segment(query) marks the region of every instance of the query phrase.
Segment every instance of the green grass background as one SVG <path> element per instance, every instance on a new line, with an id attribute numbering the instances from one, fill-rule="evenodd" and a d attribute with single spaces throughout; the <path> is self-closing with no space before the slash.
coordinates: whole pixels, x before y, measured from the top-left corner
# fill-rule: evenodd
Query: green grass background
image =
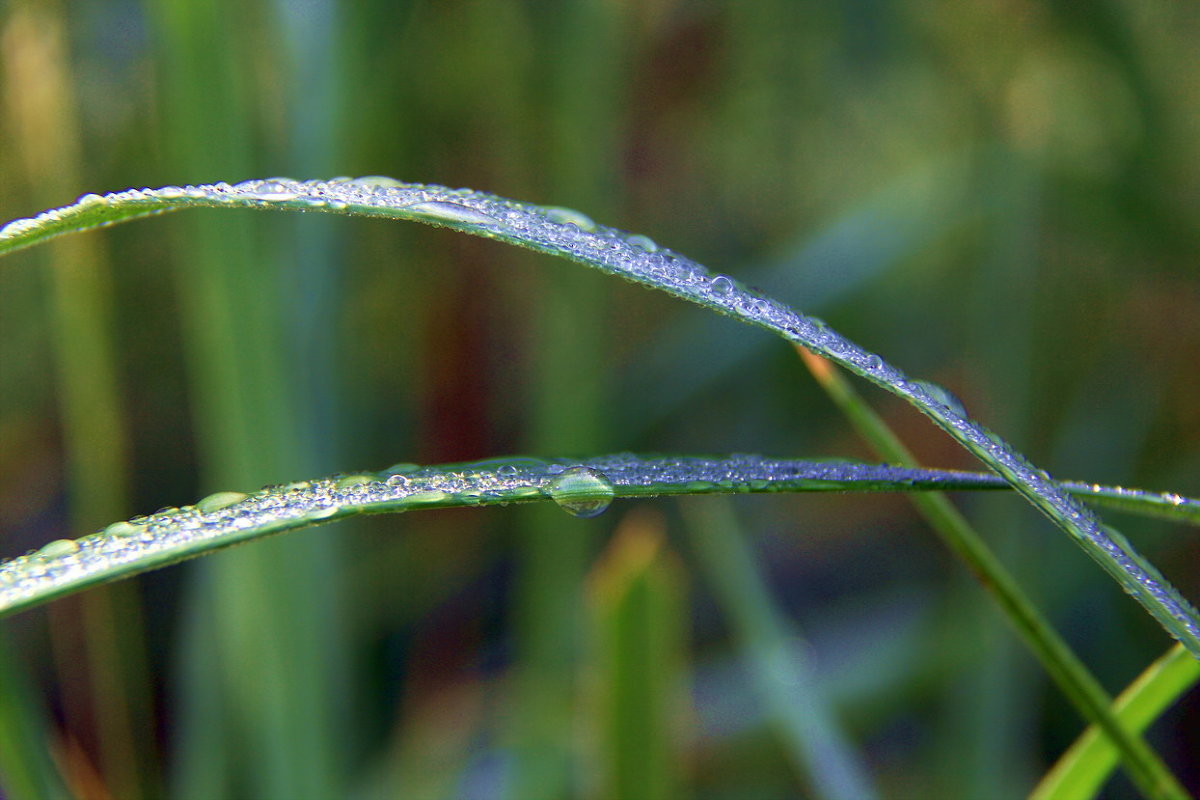
<path id="1" fill-rule="evenodd" d="M 22 217 L 89 191 L 280 175 L 385 174 L 577 208 L 602 222 L 638 232 L 820 316 L 907 371 L 948 385 L 979 418 L 1056 476 L 1200 494 L 1200 51 L 1200 10 L 1183 3 L 592 2 L 41 2 L 12 0 L 1 14 L 0 218 Z M 436 463 L 510 453 L 724 452 L 857 457 L 867 453 L 786 344 L 723 319 L 563 263 L 460 235 L 368 220 L 203 211 L 122 227 L 10 258 L 0 271 L 0 542 L 4 556 L 204 494 L 404 461 Z M 64 601 L 5 623 L 6 646 L 37 692 L 54 752 L 78 795 L 127 797 L 546 796 L 609 794 L 597 665 L 608 663 L 598 608 L 622 608 L 617 567 L 646 595 L 691 691 L 674 704 L 674 775 L 661 789 L 700 797 L 791 796 L 806 786 L 754 697 L 721 606 L 698 564 L 677 504 L 618 504 L 598 521 L 579 522 L 551 509 L 430 512 L 299 533 Z M 780 606 L 805 634 L 819 678 L 884 795 L 1021 797 L 1079 732 L 1080 722 L 902 497 L 743 497 L 732 504 Z M 961 505 L 1109 689 L 1116 693 L 1168 645 L 1157 626 L 1084 556 L 1016 497 L 967 497 Z M 1200 597 L 1200 549 L 1193 531 L 1122 515 L 1114 521 L 1190 598 Z M 1193 695 L 1151 731 L 1150 740 L 1196 792 L 1199 708 Z M 915 413 L 875 391 L 868 395 L 927 464 L 974 466 Z M 615 547 L 640 536 L 664 537 L 662 575 Z"/>

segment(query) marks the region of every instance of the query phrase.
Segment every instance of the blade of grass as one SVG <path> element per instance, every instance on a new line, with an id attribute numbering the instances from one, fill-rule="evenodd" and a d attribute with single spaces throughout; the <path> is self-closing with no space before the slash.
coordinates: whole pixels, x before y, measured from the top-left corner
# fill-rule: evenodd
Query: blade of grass
<path id="1" fill-rule="evenodd" d="M 1180 645 L 1176 645 L 1152 664 L 1120 694 L 1113 707 L 1113 713 L 1125 728 L 1135 734 L 1141 734 L 1169 707 L 1200 682 L 1200 662 L 1194 658 Z M 1103 729 L 1093 723 L 1075 742 L 1044 777 L 1030 796 L 1030 800 L 1086 800 L 1095 796 L 1122 756 Z"/>
<path id="2" fill-rule="evenodd" d="M 538 208 L 478 192 L 423 185 L 275 180 L 123 192 L 84 198 L 72 206 L 45 212 L 36 218 L 11 222 L 0 230 L 0 254 L 73 230 L 185 206 L 240 206 L 312 209 L 419 220 L 557 255 L 660 290 L 776 334 L 794 344 L 800 344 L 906 400 L 1011 485 L 1090 556 L 1169 633 L 1200 659 L 1200 612 L 1117 532 L 1103 524 L 1044 471 L 1036 468 L 1003 439 L 944 402 L 944 389 L 914 379 L 829 328 L 823 321 L 805 315 L 745 287 L 725 275 L 712 275 L 705 268 L 646 239 L 596 225 L 584 217 Z"/>
<path id="3" fill-rule="evenodd" d="M 1017 582 L 954 505 L 940 492 L 909 495 L 913 503 L 946 545 L 962 560 L 1001 608 L 1010 623 L 1062 691 L 1086 720 L 1100 727 L 1116 747 L 1132 779 L 1146 797 L 1186 797 L 1186 792 L 1154 751 L 1140 737 L 1123 726 L 1110 709 L 1111 699 L 1098 681 L 1051 626 Z M 877 455 L 893 463 L 917 468 L 914 455 L 831 364 L 803 348 L 796 348 L 810 372 Z"/>
<path id="4" fill-rule="evenodd" d="M 688 626 L 683 570 L 676 556 L 665 547 L 663 521 L 657 516 L 633 513 L 624 518 L 610 545 L 589 574 L 587 587 L 592 633 L 591 683 L 592 709 L 597 727 L 599 797 L 662 800 L 679 796 L 684 783 L 680 722 L 690 716 L 684 713 L 687 683 L 685 670 Z"/>
<path id="5" fill-rule="evenodd" d="M 378 473 L 364 473 L 269 487 L 251 495 L 222 491 L 182 509 L 166 509 L 149 516 L 111 524 L 101 532 L 75 540 L 58 540 L 33 553 L 0 563 L 0 616 L 97 584 L 124 577 L 260 537 L 362 513 L 398 512 L 415 508 L 496 505 L 561 498 L 560 482 L 564 473 L 577 468 L 596 477 L 593 488 L 611 484 L 611 492 L 584 498 L 601 501 L 617 497 L 797 491 L 912 491 L 974 488 L 981 484 L 994 489 L 993 475 L 868 465 L 844 461 L 780 460 L 744 455 L 721 458 L 615 455 L 580 460 L 517 458 L 419 468 L 407 464 Z"/>
<path id="6" fill-rule="evenodd" d="M 797 645 L 801 635 L 774 604 L 753 556 L 745 542 L 729 503 L 714 501 L 704 507 L 694 502 L 681 507 L 698 558 L 737 639 L 762 707 L 798 773 L 805 778 L 815 796 L 829 800 L 877 797 L 869 776 L 826 698 L 818 690 L 815 669 Z"/>

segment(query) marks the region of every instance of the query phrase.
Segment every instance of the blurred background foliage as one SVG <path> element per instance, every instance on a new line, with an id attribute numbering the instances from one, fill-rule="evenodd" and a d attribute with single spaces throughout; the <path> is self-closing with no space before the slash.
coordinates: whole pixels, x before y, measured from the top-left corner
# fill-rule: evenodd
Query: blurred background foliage
<path id="1" fill-rule="evenodd" d="M 22 217 L 89 191 L 259 177 L 381 174 L 577 208 L 605 223 L 638 232 L 818 315 L 914 375 L 939 381 L 1037 463 L 1059 476 L 1200 494 L 1200 5 L 1175 2 L 844 2 L 632 0 L 359 0 L 9 0 L 1 16 L 0 218 Z M 720 598 L 699 568 L 687 511 L 662 501 L 620 505 L 589 523 L 549 510 L 425 512 L 294 534 L 73 598 L 4 623 L 8 660 L 32 684 L 56 768 L 79 797 L 629 797 L 620 758 L 644 758 L 646 796 L 773 797 L 820 794 L 771 726 Z M 220 489 L 240 489 L 402 461 L 430 463 L 523 452 L 560 455 L 626 450 L 864 457 L 867 453 L 784 343 L 671 300 L 561 262 L 443 231 L 363 220 L 203 210 L 87 235 L 12 257 L 0 270 L 0 540 L 4 556 Z M 1079 732 L 1082 724 L 901 496 L 743 497 L 711 512 L 741 528 L 826 697 L 884 796 L 1020 797 Z M 1113 693 L 1168 645 L 1157 626 L 1063 536 L 1014 497 L 960 497 L 962 506 Z M 1123 516 L 1112 520 L 1192 598 L 1200 598 L 1200 543 L 1190 530 Z M 1149 736 L 1192 791 L 1200 790 L 1200 703 L 1193 692 Z M 873 391 L 869 396 L 928 465 L 969 468 L 970 461 L 912 411 Z M 652 658 L 628 661 L 613 630 L 630 613 Z M 1125 797 L 1131 787 L 1118 777 L 1105 796 Z"/>

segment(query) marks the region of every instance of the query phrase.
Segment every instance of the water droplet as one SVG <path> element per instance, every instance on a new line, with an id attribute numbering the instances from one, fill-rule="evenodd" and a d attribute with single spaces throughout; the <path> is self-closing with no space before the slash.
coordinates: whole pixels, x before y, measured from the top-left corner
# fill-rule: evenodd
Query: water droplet
<path id="1" fill-rule="evenodd" d="M 552 206 L 541 208 L 546 217 L 553 222 L 561 224 L 572 224 L 584 231 L 595 231 L 597 226 L 591 218 L 581 212 L 568 208 Z"/>
<path id="2" fill-rule="evenodd" d="M 497 225 L 498 221 L 493 217 L 481 211 L 461 204 L 442 201 L 431 201 L 404 206 L 402 208 L 420 215 L 444 221 L 476 225 Z"/>
<path id="3" fill-rule="evenodd" d="M 655 242 L 646 236 L 638 234 L 634 234 L 625 238 L 629 244 L 633 245 L 647 252 L 652 253 L 656 252 L 660 249 Z"/>
<path id="4" fill-rule="evenodd" d="M 55 558 L 68 555 L 79 552 L 80 547 L 77 541 L 69 539 L 59 539 L 51 542 L 39 549 L 35 555 L 39 558 L 44 559 Z"/>
<path id="5" fill-rule="evenodd" d="M 341 508 L 335 502 L 328 505 L 314 509 L 307 514 L 308 518 L 314 520 L 326 519 L 333 516 L 339 512 Z"/>
<path id="6" fill-rule="evenodd" d="M 943 386 L 932 382 L 919 380 L 912 383 L 916 386 L 922 388 L 940 405 L 961 417 L 969 417 L 965 406 L 959 398 Z"/>
<path id="7" fill-rule="evenodd" d="M 343 181 L 350 185 L 377 188 L 399 188 L 405 185 L 402 181 L 389 177 L 371 175 L 373 176 L 364 176 Z"/>
<path id="8" fill-rule="evenodd" d="M 512 464 L 506 464 L 499 467 L 496 472 L 499 477 L 507 479 L 516 477 L 519 473 L 518 467 Z"/>
<path id="9" fill-rule="evenodd" d="M 120 521 L 108 525 L 103 531 L 104 536 L 117 537 L 123 537 L 135 535 L 141 530 L 140 526 L 131 523 L 126 521 Z"/>
<path id="10" fill-rule="evenodd" d="M 366 474 L 355 474 L 341 477 L 334 484 L 335 488 L 340 489 L 346 489 L 373 483 L 375 480 L 374 476 Z"/>
<path id="11" fill-rule="evenodd" d="M 574 516 L 582 518 L 591 518 L 603 513 L 609 506 L 615 494 L 613 486 L 603 474 L 593 469 L 581 465 L 563 471 L 547 484 L 544 491 L 563 509 Z"/>
<path id="12" fill-rule="evenodd" d="M 713 279 L 710 286 L 712 294 L 721 297 L 729 296 L 734 290 L 734 284 L 731 279 L 723 275 L 719 275 Z"/>
<path id="13" fill-rule="evenodd" d="M 248 495 L 238 492 L 227 491 L 212 494 L 199 501 L 195 506 L 198 511 L 204 514 L 213 513 L 229 507 L 246 499 Z"/>
<path id="14" fill-rule="evenodd" d="M 275 202 L 283 202 L 297 199 L 298 195 L 295 192 L 287 191 L 281 187 L 277 190 L 273 190 L 263 189 L 253 193 L 253 198 L 259 200 Z M 280 186 L 276 183 L 275 186 Z"/>
<path id="15" fill-rule="evenodd" d="M 414 504 L 428 504 L 437 503 L 443 501 L 450 496 L 447 492 L 436 490 L 431 490 L 413 493 L 406 498 L 407 502 Z"/>

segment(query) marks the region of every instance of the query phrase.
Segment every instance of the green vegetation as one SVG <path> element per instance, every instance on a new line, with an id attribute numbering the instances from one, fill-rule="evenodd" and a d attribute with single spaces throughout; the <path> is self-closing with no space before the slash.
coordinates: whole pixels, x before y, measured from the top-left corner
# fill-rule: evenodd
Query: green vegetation
<path id="1" fill-rule="evenodd" d="M 570 2 L 545 10 L 494 0 L 449 9 L 328 2 L 297 11 L 267 4 L 161 2 L 115 14 L 153 79 L 141 95 L 125 88 L 127 75 L 86 11 L 16 1 L 2 31 L 7 133 L 0 174 L 16 187 L 0 204 L 10 219 L 92 187 L 133 182 L 175 186 L 98 195 L 0 230 L 0 254 L 66 233 L 172 209 L 218 207 L 109 233 L 58 238 L 0 268 L 0 448 L 10 557 L 0 570 L 0 606 L 9 612 L 61 598 L 10 620 L 0 690 L 0 783 L 12 797 L 601 796 L 908 796 L 1021 796 L 1037 782 L 1039 798 L 1104 795 L 1186 796 L 1187 711 L 1147 728 L 1200 678 L 1193 527 L 1197 524 L 1195 380 L 1195 238 L 1177 225 L 1197 154 L 1173 99 L 1188 97 L 1188 22 L 1139 5 L 1084 19 L 1060 11 L 1014 23 L 977 10 L 927 16 L 920 9 L 812 14 L 785 2 L 699 8 Z M 884 398 L 878 416 L 820 361 L 809 366 L 888 465 L 741 456 L 594 456 L 615 449 L 866 455 L 772 340 L 578 269 L 456 235 L 360 221 L 245 213 L 238 208 L 281 208 L 422 221 L 581 262 L 783 336 L 904 399 L 951 436 L 948 441 Z M 578 211 L 381 178 L 212 182 L 276 170 L 309 175 L 362 165 L 362 172 L 427 175 L 577 207 L 724 266 L 718 275 L 644 237 L 604 227 Z M 918 518 L 869 492 L 902 490 L 996 600 L 1000 616 L 921 538 Z M 1067 540 L 1082 548 L 1181 643 L 1108 706 L 1165 640 Z M 271 533 L 317 526 L 142 579 L 64 594 Z M 647 514 L 627 497 L 768 492 L 758 499 L 680 499 L 679 516 Z M 436 511 L 401 518 L 376 512 L 525 503 L 551 500 L 563 509 Z M 936 490 L 1009 488 L 1042 513 L 994 492 L 964 496 L 962 512 Z M 1012 625 L 1062 693 L 1050 691 L 1001 627 Z M 312 477 L 397 458 L 444 465 Z M 1052 479 L 974 419 L 983 419 L 1053 472 L 1090 483 Z M 1005 47 L 979 47 L 975 29 L 1012 26 Z M 869 350 L 792 308 L 822 312 Z M 570 457 L 466 460 L 517 450 Z M 163 114 L 121 113 L 109 95 Z M 158 158 L 126 156 L 153 137 Z M 53 657 L 41 686 L 25 673 Z M 967 472 L 966 452 L 997 474 Z"/>

